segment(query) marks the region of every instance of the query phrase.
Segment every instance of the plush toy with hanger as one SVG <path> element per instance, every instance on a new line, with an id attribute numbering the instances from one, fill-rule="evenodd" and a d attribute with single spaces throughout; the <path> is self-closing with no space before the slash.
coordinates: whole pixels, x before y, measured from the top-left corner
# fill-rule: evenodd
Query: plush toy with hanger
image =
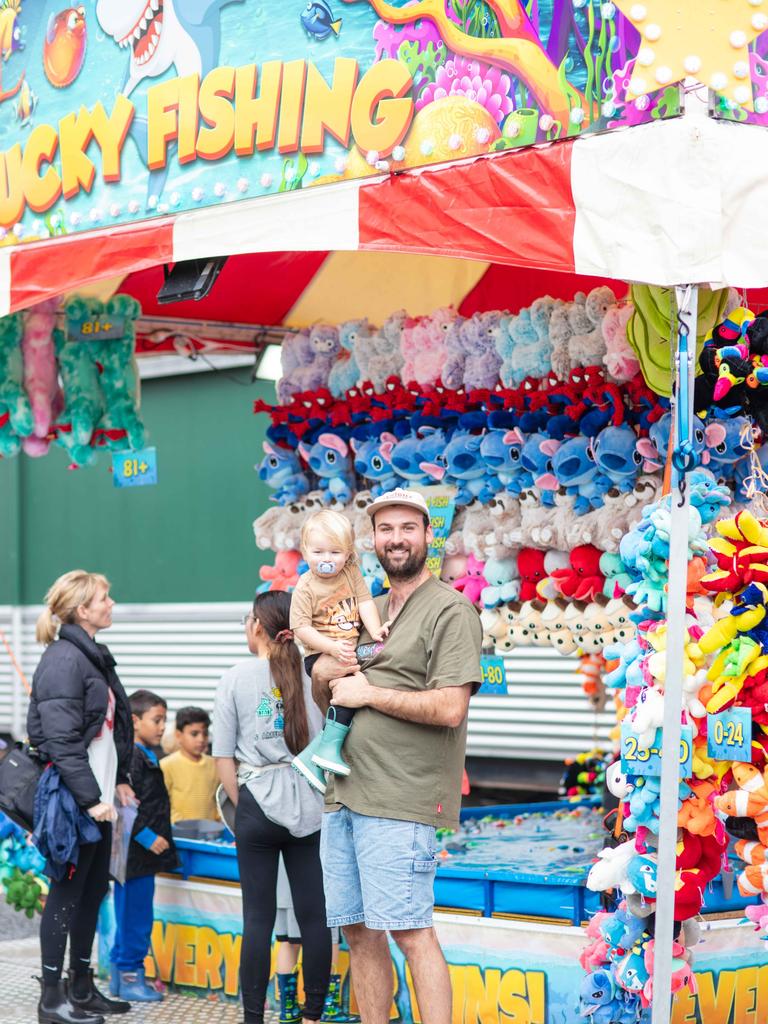
<path id="1" fill-rule="evenodd" d="M 400 310 L 390 315 L 380 328 L 368 336 L 358 336 L 354 343 L 354 355 L 359 367 L 362 382 L 371 382 L 375 394 L 381 395 L 385 392 L 387 383 L 390 378 L 399 378 L 404 362 L 401 348 L 402 344 L 402 332 L 409 318 L 404 310 Z"/>
<path id="2" fill-rule="evenodd" d="M 450 307 L 442 307 L 429 316 L 406 321 L 403 328 L 401 343 L 402 353 L 404 360 L 402 375 L 404 381 L 414 381 L 423 388 L 433 387 L 441 378 L 447 355 L 446 342 L 449 331 L 458 314 Z"/>
<path id="3" fill-rule="evenodd" d="M 392 466 L 391 453 L 398 440 L 396 436 L 387 430 L 365 440 L 358 440 L 353 436 L 349 442 L 354 453 L 354 468 L 358 476 L 371 483 L 371 493 L 375 497 L 399 486 L 399 479 Z"/>

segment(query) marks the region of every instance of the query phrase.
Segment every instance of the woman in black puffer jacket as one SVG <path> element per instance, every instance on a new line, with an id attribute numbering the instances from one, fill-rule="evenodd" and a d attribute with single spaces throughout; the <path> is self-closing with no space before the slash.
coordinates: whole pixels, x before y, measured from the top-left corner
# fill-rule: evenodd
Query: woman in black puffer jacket
<path id="1" fill-rule="evenodd" d="M 103 1022 L 103 1014 L 129 1011 L 130 1003 L 107 999 L 94 985 L 90 959 L 100 905 L 108 890 L 112 821 L 116 818 L 115 798 L 125 805 L 135 797 L 128 780 L 134 741 L 131 711 L 108 648 L 95 642 L 95 633 L 112 625 L 112 602 L 107 579 L 100 575 L 77 570 L 61 575 L 47 592 L 45 609 L 37 623 L 37 641 L 47 645 L 33 679 L 27 726 L 30 744 L 56 768 L 78 805 L 98 823 L 101 840 L 79 846 L 77 868 L 60 882 L 52 881 L 41 921 L 42 993 L 38 1009 L 39 1024 L 81 1024 Z M 61 979 L 67 937 L 70 944 L 70 973 L 67 985 Z"/>

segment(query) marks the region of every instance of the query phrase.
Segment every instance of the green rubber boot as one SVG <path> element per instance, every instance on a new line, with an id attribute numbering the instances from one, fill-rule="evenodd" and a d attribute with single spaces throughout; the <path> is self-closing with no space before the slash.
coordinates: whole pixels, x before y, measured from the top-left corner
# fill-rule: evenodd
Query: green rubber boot
<path id="1" fill-rule="evenodd" d="M 298 976 L 295 971 L 289 974 L 277 974 L 280 999 L 280 1005 L 279 1024 L 302 1024 L 303 1014 L 297 998 L 297 988 Z"/>
<path id="2" fill-rule="evenodd" d="M 324 771 L 313 762 L 313 754 L 320 746 L 323 734 L 319 733 L 304 750 L 295 757 L 291 766 L 314 788 L 322 794 L 326 793 L 326 783 Z"/>
<path id="3" fill-rule="evenodd" d="M 312 760 L 315 765 L 334 775 L 348 776 L 351 770 L 349 765 L 344 761 L 341 751 L 350 727 L 339 724 L 336 720 L 335 708 L 331 706 L 328 711 L 324 728 L 320 738 L 322 740 L 312 753 Z"/>
<path id="4" fill-rule="evenodd" d="M 341 976 L 337 974 L 331 974 L 326 998 L 320 1020 L 329 1024 L 359 1024 L 360 1016 L 348 1013 L 343 1007 Z"/>

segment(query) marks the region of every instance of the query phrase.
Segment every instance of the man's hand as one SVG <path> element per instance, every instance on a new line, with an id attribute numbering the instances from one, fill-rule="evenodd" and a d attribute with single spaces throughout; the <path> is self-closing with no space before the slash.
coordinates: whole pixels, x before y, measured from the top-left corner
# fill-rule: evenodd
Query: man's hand
<path id="1" fill-rule="evenodd" d="M 364 674 L 358 671 L 354 674 L 331 680 L 330 685 L 332 693 L 331 704 L 351 708 L 360 708 L 368 705 L 372 694 L 376 689 L 368 681 Z"/>
<path id="2" fill-rule="evenodd" d="M 132 804 L 138 804 L 139 802 L 131 786 L 125 783 L 116 785 L 116 796 L 118 801 L 123 808 Z"/>
<path id="3" fill-rule="evenodd" d="M 149 848 L 150 851 L 157 855 L 161 854 L 169 849 L 169 844 L 167 840 L 161 836 L 157 836 Z"/>

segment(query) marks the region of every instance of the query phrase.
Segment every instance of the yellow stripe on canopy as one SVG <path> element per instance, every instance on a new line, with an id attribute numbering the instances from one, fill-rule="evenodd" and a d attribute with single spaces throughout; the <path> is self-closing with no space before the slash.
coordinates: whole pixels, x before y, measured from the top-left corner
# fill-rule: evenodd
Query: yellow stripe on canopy
<path id="1" fill-rule="evenodd" d="M 380 326 L 393 311 L 405 308 L 411 316 L 427 315 L 439 307 L 452 305 L 457 307 L 488 270 L 490 263 L 440 257 L 382 252 L 337 252 L 330 255 L 284 319 L 286 326 L 303 327 L 319 321 L 338 323 L 353 319 L 366 318 L 373 324 Z"/>

